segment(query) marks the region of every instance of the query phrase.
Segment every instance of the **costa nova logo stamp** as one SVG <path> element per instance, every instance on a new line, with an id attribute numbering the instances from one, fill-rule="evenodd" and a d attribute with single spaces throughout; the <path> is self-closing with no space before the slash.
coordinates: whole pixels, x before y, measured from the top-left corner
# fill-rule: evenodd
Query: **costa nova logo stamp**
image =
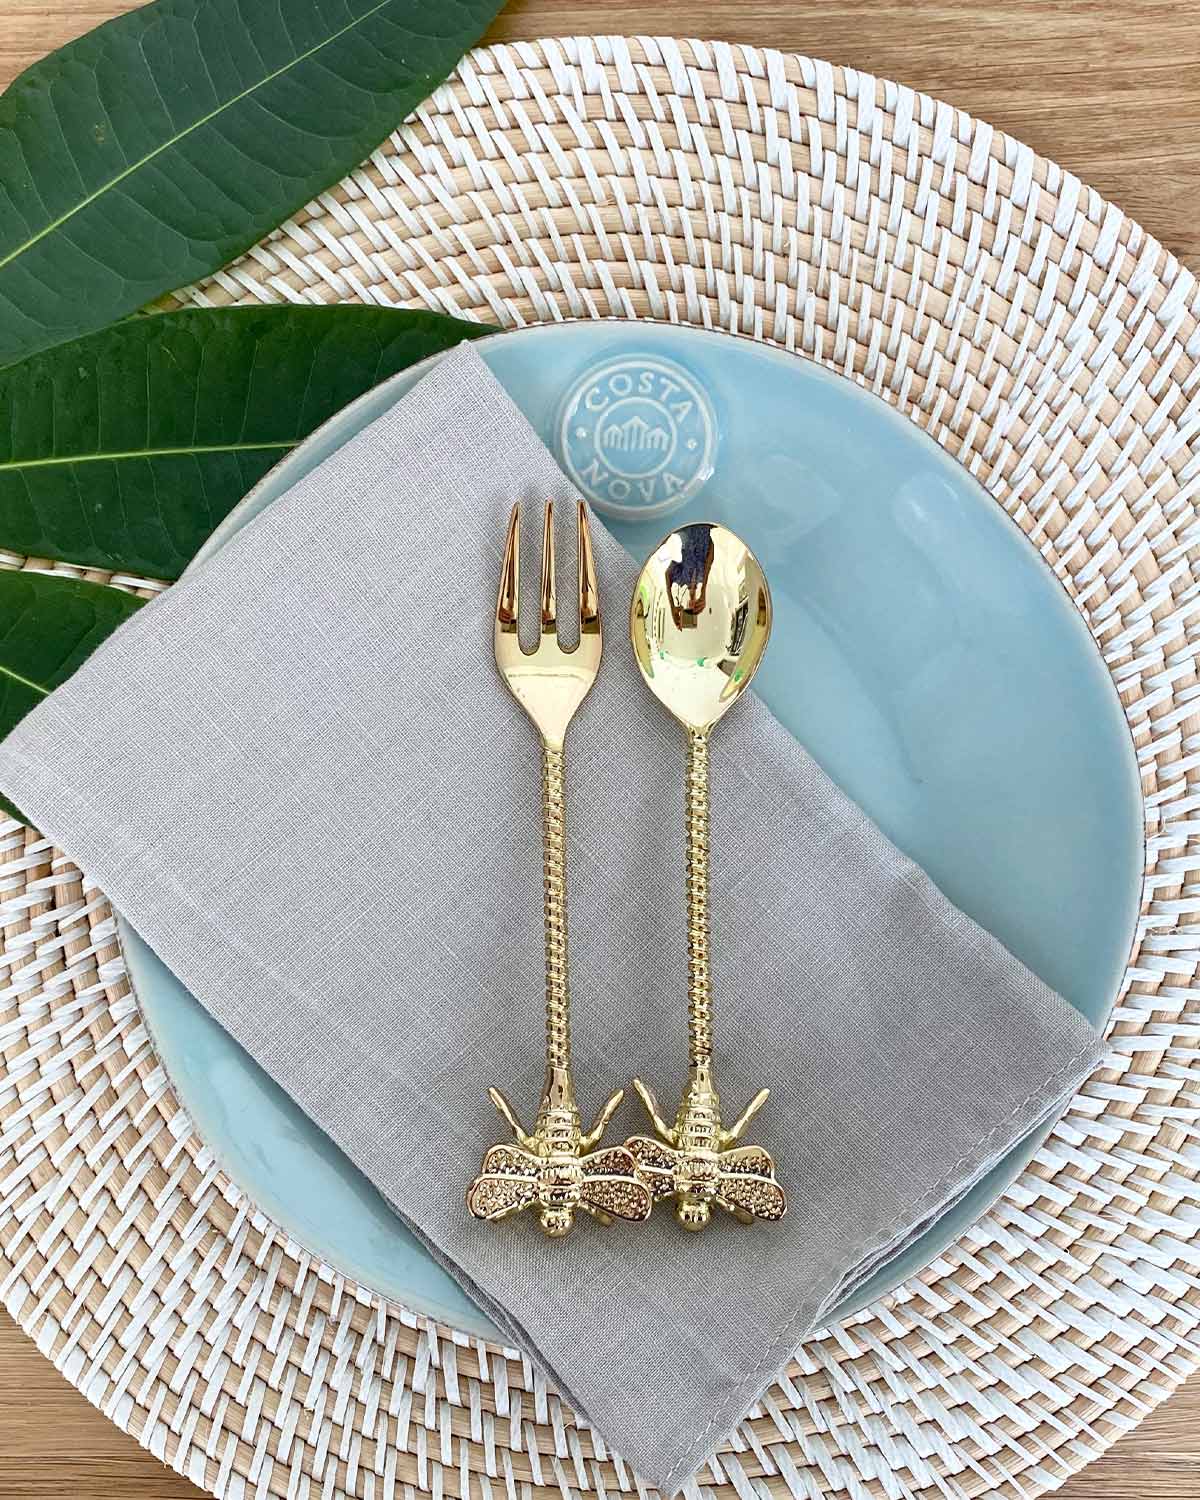
<path id="1" fill-rule="evenodd" d="M 572 387 L 564 403 L 560 429 L 560 449 L 565 468 L 577 488 L 602 511 L 629 519 L 648 519 L 670 512 L 692 497 L 712 472 L 717 430 L 711 404 L 695 377 L 674 362 L 654 357 L 625 356 L 594 366 Z"/>

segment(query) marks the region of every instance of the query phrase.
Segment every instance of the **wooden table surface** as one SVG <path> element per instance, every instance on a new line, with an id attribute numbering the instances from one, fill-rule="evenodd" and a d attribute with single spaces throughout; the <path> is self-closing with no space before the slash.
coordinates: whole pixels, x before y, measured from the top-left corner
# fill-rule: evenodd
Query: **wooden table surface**
<path id="1" fill-rule="evenodd" d="M 1155 3 L 1078 0 L 862 0 L 837 5 L 810 0 L 650 0 L 631 5 L 607 0 L 513 0 L 491 33 L 494 40 L 599 31 L 722 38 L 808 53 L 899 80 L 963 107 L 1061 163 L 1137 219 L 1194 270 L 1200 271 L 1200 4 L 1195 0 Z M 69 1495 L 75 1500 L 180 1500 L 201 1495 L 89 1407 L 0 1311 L 0 1500 Z M 1066 1500 L 1200 1500 L 1200 1380 L 1195 1380 L 1060 1492 Z M 132 5 L 124 0 L 0 0 L 0 88 L 37 57 Z"/>

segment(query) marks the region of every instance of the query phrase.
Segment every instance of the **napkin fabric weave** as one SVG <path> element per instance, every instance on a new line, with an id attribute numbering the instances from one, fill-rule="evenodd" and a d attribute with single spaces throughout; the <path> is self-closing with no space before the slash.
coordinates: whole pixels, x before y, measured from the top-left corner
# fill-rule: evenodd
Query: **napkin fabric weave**
<path id="1" fill-rule="evenodd" d="M 463 1193 L 486 1147 L 506 1134 L 485 1093 L 497 1083 L 531 1126 L 543 1077 L 540 771 L 537 734 L 497 677 L 490 648 L 504 522 L 515 498 L 525 502 L 525 613 L 536 604 L 536 537 L 543 501 L 575 498 L 552 458 L 470 346 L 462 345 L 377 420 L 128 622 L 0 745 L 0 787 L 79 863 L 188 988 L 341 1148 L 495 1320 L 644 1478 L 670 1492 L 687 1482 L 840 1297 L 970 1187 L 1030 1128 L 1061 1107 L 1101 1050 L 1092 1026 L 945 899 L 832 783 L 759 701 L 747 696 L 712 738 L 713 977 L 717 1008 L 716 1075 L 730 1120 L 764 1082 L 773 1092 L 750 1134 L 774 1153 L 791 1207 L 780 1225 L 744 1228 L 724 1216 L 702 1235 L 686 1236 L 662 1208 L 645 1227 L 580 1225 L 566 1241 L 546 1241 L 529 1214 L 490 1227 L 467 1216 Z M 636 566 L 602 528 L 595 529 L 606 646 L 600 677 L 567 739 L 571 963 L 577 1083 L 585 1118 L 636 1070 L 672 1111 L 684 1078 L 683 738 L 638 678 L 624 628 Z M 606 1140 L 647 1129 L 635 1101 L 626 1101 Z M 573 597 L 573 546 L 562 527 L 559 601 Z"/>

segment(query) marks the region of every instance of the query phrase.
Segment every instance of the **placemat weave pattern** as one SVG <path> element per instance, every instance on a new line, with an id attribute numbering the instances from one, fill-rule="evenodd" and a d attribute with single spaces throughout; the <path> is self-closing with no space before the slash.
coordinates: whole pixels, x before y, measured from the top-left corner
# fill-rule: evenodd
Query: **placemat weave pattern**
<path id="1" fill-rule="evenodd" d="M 1147 825 L 1147 876 L 1140 932 L 1104 1059 L 1027 1173 L 952 1250 L 893 1298 L 809 1343 L 697 1484 L 721 1496 L 1030 1497 L 1056 1485 L 1130 1427 L 1200 1362 L 1200 991 L 1195 974 L 1200 904 L 1197 509 L 1200 480 L 1200 293 L 1193 277 L 1139 228 L 1067 172 L 947 105 L 845 69 L 755 49 L 661 40 L 573 39 L 481 49 L 367 165 L 185 301 L 362 301 L 436 308 L 510 325 L 571 317 L 654 317 L 737 331 L 815 358 L 890 400 L 972 470 L 1039 548 L 1086 618 L 1119 686 L 1142 761 Z M 0 1296 L 43 1351 L 111 1418 L 194 1481 L 223 1496 L 519 1496 L 630 1493 L 636 1481 L 516 1355 L 428 1323 L 311 1259 L 225 1178 L 175 1102 L 129 991 L 105 898 L 36 833 L 3 824 L 3 988 L 0 992 Z"/>

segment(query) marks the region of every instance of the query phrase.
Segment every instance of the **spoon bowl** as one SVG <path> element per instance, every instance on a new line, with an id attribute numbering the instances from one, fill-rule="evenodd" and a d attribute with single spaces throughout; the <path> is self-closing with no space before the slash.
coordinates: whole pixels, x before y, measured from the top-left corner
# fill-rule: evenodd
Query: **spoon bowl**
<path id="1" fill-rule="evenodd" d="M 672 532 L 656 547 L 641 571 L 631 605 L 631 637 L 637 663 L 650 689 L 671 714 L 688 729 L 707 733 L 750 683 L 765 650 L 771 629 L 772 611 L 768 584 L 756 557 L 740 538 L 720 524 L 694 523 Z"/>

